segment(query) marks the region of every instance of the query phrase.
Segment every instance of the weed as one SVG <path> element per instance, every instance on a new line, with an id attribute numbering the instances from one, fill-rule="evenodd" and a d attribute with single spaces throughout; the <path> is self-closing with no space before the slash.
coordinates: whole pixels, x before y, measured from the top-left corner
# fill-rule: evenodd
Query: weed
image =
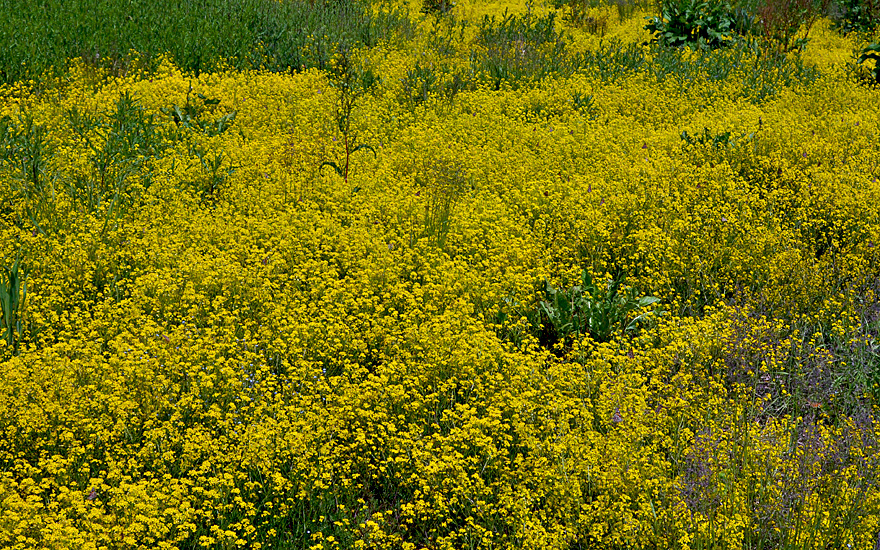
<path id="1" fill-rule="evenodd" d="M 454 212 L 457 204 L 468 186 L 468 181 L 462 169 L 450 161 L 438 161 L 429 164 L 415 176 L 415 182 L 419 189 L 419 194 L 425 192 L 424 225 L 423 235 L 433 239 L 439 248 L 444 248 L 450 229 Z"/>
<path id="2" fill-rule="evenodd" d="M 418 63 L 412 69 L 407 69 L 407 76 L 402 80 L 403 90 L 403 95 L 406 101 L 411 104 L 417 104 L 424 103 L 432 93 L 436 93 L 439 83 L 439 77 L 432 66 L 428 65 L 424 66 Z"/>
<path id="3" fill-rule="evenodd" d="M 586 94 L 579 91 L 573 91 L 571 94 L 572 104 L 575 110 L 582 114 L 586 118 L 591 119 L 595 118 L 597 110 L 594 97 L 592 94 Z"/>
<path id="4" fill-rule="evenodd" d="M 406 77 L 402 79 L 402 100 L 411 108 L 425 103 L 432 97 L 438 97 L 453 100 L 457 94 L 471 85 L 470 76 L 456 70 L 451 70 L 444 63 L 436 67 L 432 64 L 423 65 L 418 62 L 412 69 L 408 69 Z"/>
<path id="5" fill-rule="evenodd" d="M 222 151 L 213 153 L 213 155 L 209 155 L 202 146 L 195 145 L 191 150 L 198 160 L 206 176 L 203 181 L 196 184 L 196 189 L 202 202 L 212 201 L 216 198 L 219 191 L 223 186 L 228 178 L 234 173 L 235 168 L 230 166 L 224 167 L 224 163 L 227 159 L 226 154 Z"/>
<path id="6" fill-rule="evenodd" d="M 421 11 L 425 13 L 447 14 L 456 6 L 455 2 L 448 0 L 423 0 Z"/>
<path id="7" fill-rule="evenodd" d="M 636 290 L 631 287 L 622 287 L 622 278 L 613 280 L 603 289 L 596 285 L 587 270 L 583 270 L 581 276 L 581 284 L 566 289 L 558 288 L 548 282 L 544 284 L 544 298 L 538 305 L 541 319 L 546 319 L 552 328 L 553 341 L 564 340 L 570 343 L 586 333 L 599 342 L 607 342 L 617 330 L 624 333 L 634 331 L 644 317 L 644 313 L 633 317 L 630 313 L 658 302 L 659 298 L 648 296 L 636 297 Z"/>
<path id="8" fill-rule="evenodd" d="M 627 75 L 640 72 L 646 69 L 651 61 L 646 54 L 645 50 L 636 43 L 625 43 L 615 40 L 610 41 L 604 41 L 594 50 L 576 54 L 574 64 L 583 71 L 597 74 L 603 82 L 615 82 Z"/>
<path id="9" fill-rule="evenodd" d="M 127 209 L 137 202 L 137 191 L 130 185 L 133 177 L 141 176 L 144 189 L 150 185 L 149 176 L 144 173 L 147 161 L 151 158 L 160 156 L 164 148 L 158 126 L 153 115 L 146 113 L 140 102 L 128 93 L 123 93 L 118 99 L 113 110 L 98 114 L 86 113 L 75 106 L 66 112 L 67 122 L 80 144 L 85 147 L 90 167 L 89 173 L 75 173 L 67 178 L 66 190 L 76 210 L 89 213 L 102 212 L 105 230 L 112 222 L 117 224 Z"/>
<path id="10" fill-rule="evenodd" d="M 733 144 L 736 140 L 731 140 L 731 132 L 729 131 L 713 134 L 708 128 L 704 128 L 703 135 L 691 136 L 687 131 L 683 131 L 680 136 L 683 141 L 689 145 L 693 146 L 698 145 L 708 145 L 714 148 L 723 148 Z"/>
<path id="11" fill-rule="evenodd" d="M 516 88 L 532 82 L 536 82 L 549 75 L 563 75 L 570 71 L 569 54 L 567 50 L 567 44 L 562 35 L 555 27 L 555 13 L 551 12 L 547 17 L 538 17 L 530 14 L 521 16 L 505 15 L 500 21 L 486 16 L 481 20 L 475 43 L 478 47 L 471 53 L 471 65 L 473 73 L 489 81 L 494 89 L 500 89 L 503 84 Z"/>
<path id="12" fill-rule="evenodd" d="M 55 179 L 49 172 L 49 163 L 56 146 L 48 140 L 48 129 L 45 125 L 36 123 L 32 115 L 26 112 L 19 115 L 17 123 L 5 116 L 0 123 L 0 138 L 2 145 L 2 161 L 13 169 L 13 176 L 10 181 L 14 201 L 22 207 L 24 216 L 17 215 L 19 225 L 23 226 L 28 222 L 38 233 L 44 233 L 44 225 L 58 222 L 58 215 L 55 192 Z"/>
<path id="13" fill-rule="evenodd" d="M 595 9 L 604 5 L 596 0 L 568 0 L 564 2 L 560 0 L 555 0 L 551 5 L 556 9 L 563 9 L 563 19 L 573 26 L 578 28 L 582 28 L 591 34 L 596 34 L 603 37 L 606 32 L 608 27 L 608 15 L 605 11 Z"/>
<path id="14" fill-rule="evenodd" d="M 357 130 L 352 125 L 352 116 L 356 104 L 361 97 L 372 89 L 379 81 L 378 76 L 373 73 L 372 69 L 354 65 L 350 51 L 342 50 L 338 56 L 331 75 L 331 84 L 337 89 L 336 118 L 336 124 L 343 141 L 344 149 L 344 161 L 323 161 L 319 167 L 330 166 L 348 184 L 351 158 L 354 153 L 363 150 L 367 150 L 378 156 L 375 150 L 370 144 L 357 144 Z"/>
<path id="15" fill-rule="evenodd" d="M 718 0 L 663 0 L 660 9 L 660 14 L 650 18 L 645 28 L 655 35 L 655 39 L 664 45 L 675 47 L 691 44 L 712 48 L 728 45 L 734 40 L 735 19 L 728 4 Z"/>
<path id="16" fill-rule="evenodd" d="M 729 47 L 719 51 L 700 50 L 694 55 L 685 53 L 676 48 L 668 48 L 657 45 L 652 59 L 643 65 L 644 70 L 649 71 L 660 81 L 672 77 L 683 87 L 689 87 L 694 80 L 701 78 L 722 81 L 735 77 L 739 79 L 738 95 L 754 102 L 760 102 L 774 96 L 783 89 L 799 85 L 806 85 L 816 80 L 821 75 L 816 67 L 806 65 L 798 54 L 782 55 L 775 47 L 766 47 L 754 42 L 738 41 Z"/>
<path id="17" fill-rule="evenodd" d="M 648 0 L 612 0 L 608 3 L 613 4 L 616 8 L 619 20 L 622 22 L 630 20 L 637 14 L 641 12 L 649 12 L 656 8 L 656 2 Z"/>
<path id="18" fill-rule="evenodd" d="M 232 125 L 237 114 L 235 110 L 223 114 L 216 118 L 212 118 L 221 100 L 214 98 L 209 98 L 198 92 L 195 99 L 192 98 L 192 88 L 191 83 L 187 93 L 185 105 L 181 106 L 174 104 L 170 107 L 159 108 L 161 112 L 166 115 L 175 123 L 176 127 L 201 133 L 209 137 L 215 136 L 223 133 Z"/>

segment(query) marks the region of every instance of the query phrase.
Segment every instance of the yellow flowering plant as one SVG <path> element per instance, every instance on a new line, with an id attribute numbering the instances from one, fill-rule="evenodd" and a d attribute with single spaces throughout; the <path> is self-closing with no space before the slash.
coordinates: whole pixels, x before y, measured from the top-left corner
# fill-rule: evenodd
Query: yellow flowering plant
<path id="1" fill-rule="evenodd" d="M 333 73 L 329 62 L 287 70 L 238 63 L 195 72 L 171 55 L 131 74 L 74 59 L 38 81 L 17 81 L 0 87 L 0 246 L 4 341 L 0 363 L 0 544 L 3 548 L 450 548 L 867 548 L 880 530 L 877 439 L 880 235 L 877 127 L 876 90 L 860 86 L 841 63 L 854 44 L 819 21 L 802 56 L 771 60 L 745 48 L 711 52 L 648 47 L 641 17 L 608 17 L 607 42 L 537 6 L 460 2 L 444 14 L 411 12 L 400 33 L 366 37 L 345 51 L 349 72 Z M 322 34 L 309 43 L 311 59 L 334 59 L 323 49 L 353 45 Z M 388 23 L 389 11 L 377 4 L 369 16 Z M 350 155 L 359 144 L 370 144 L 375 155 Z"/>

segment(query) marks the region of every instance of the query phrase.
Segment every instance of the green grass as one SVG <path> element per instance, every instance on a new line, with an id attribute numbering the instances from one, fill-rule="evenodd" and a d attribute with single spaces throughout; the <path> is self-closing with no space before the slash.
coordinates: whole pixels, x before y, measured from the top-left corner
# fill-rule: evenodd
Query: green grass
<path id="1" fill-rule="evenodd" d="M 393 7 L 375 14 L 369 4 L 359 0 L 293 1 L 262 0 L 198 0 L 182 2 L 171 0 L 0 0 L 0 82 L 8 83 L 63 73 L 68 67 L 70 59 L 81 58 L 90 64 L 124 73 L 134 68 L 147 66 L 160 55 L 167 54 L 180 68 L 197 74 L 225 64 L 238 69 L 262 68 L 279 71 L 326 67 L 338 47 L 373 46 L 381 39 L 389 39 L 412 32 L 406 13 Z"/>

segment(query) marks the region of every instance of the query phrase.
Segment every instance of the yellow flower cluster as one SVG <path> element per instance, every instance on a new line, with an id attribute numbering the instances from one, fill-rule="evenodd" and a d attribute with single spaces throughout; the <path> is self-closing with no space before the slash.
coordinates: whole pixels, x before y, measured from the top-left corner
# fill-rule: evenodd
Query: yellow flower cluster
<path id="1" fill-rule="evenodd" d="M 839 61 L 848 43 L 823 26 L 815 31 L 823 48 L 806 56 L 823 71 L 814 83 L 791 84 L 760 103 L 738 94 L 736 80 L 679 82 L 635 72 L 611 82 L 585 72 L 520 87 L 481 85 L 414 103 L 402 97 L 403 81 L 416 63 L 440 67 L 427 17 L 415 42 L 356 52 L 354 66 L 373 69 L 382 79 L 371 89 L 346 91 L 332 74 L 313 70 L 292 74 L 222 72 L 189 77 L 167 62 L 149 77 L 110 77 L 83 66 L 36 95 L 26 86 L 1 90 L 6 129 L 0 176 L 0 257 L 9 267 L 20 252 L 28 286 L 0 364 L 0 542 L 3 548 L 647 548 L 870 547 L 880 531 L 880 475 L 871 392 L 878 373 L 846 378 L 858 350 L 874 350 L 880 213 L 879 93 L 849 80 Z M 538 305 L 545 280 L 563 289 L 577 284 L 584 268 L 603 287 L 611 278 L 662 300 L 631 329 L 599 343 L 584 331 L 549 345 L 542 339 Z M 467 69 L 471 28 L 451 40 L 448 66 Z M 609 18 L 613 36 L 638 36 L 641 23 Z M 810 393 L 835 372 L 828 394 Z M 343 94 L 354 94 L 350 114 L 340 107 Z M 596 47 L 592 37 L 580 34 L 574 44 Z M 331 168 L 351 164 L 347 180 Z M 350 116 L 350 136 L 338 121 Z"/>

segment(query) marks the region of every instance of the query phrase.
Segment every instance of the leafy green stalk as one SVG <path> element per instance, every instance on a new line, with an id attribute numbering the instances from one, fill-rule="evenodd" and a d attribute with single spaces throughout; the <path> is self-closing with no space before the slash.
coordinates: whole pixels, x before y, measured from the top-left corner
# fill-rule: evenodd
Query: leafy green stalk
<path id="1" fill-rule="evenodd" d="M 11 268 L 4 266 L 0 276 L 0 313 L 2 317 L 0 321 L 0 327 L 3 331 L 3 338 L 8 346 L 12 347 L 14 355 L 18 353 L 21 335 L 23 331 L 23 311 L 26 298 L 27 286 L 27 271 L 21 267 L 21 251 L 20 249 Z"/>

